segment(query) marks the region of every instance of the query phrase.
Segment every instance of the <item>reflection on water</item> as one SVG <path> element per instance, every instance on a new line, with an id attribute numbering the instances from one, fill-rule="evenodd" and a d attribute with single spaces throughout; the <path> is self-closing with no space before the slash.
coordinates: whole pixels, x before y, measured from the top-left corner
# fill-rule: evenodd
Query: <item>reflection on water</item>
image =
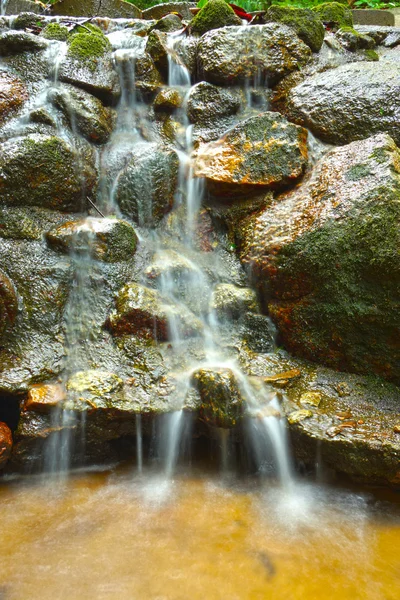
<path id="1" fill-rule="evenodd" d="M 119 473 L 88 473 L 71 478 L 62 489 L 35 485 L 35 480 L 14 484 L 3 484 L 0 488 L 1 541 L 0 546 L 0 597 L 7 600 L 94 599 L 214 600 L 351 599 L 398 600 L 400 586 L 400 504 L 376 499 L 372 494 L 318 486 L 314 484 L 297 484 L 295 492 L 285 492 L 269 485 L 262 489 L 247 481 L 225 487 L 216 480 L 201 477 L 170 480 L 141 475 L 132 481 L 131 474 Z"/>

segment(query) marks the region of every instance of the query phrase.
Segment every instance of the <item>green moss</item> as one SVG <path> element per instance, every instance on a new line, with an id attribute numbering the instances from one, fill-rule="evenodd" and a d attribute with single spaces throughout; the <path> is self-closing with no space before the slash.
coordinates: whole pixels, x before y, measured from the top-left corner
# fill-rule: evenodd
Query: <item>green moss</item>
<path id="1" fill-rule="evenodd" d="M 71 31 L 69 35 L 70 39 L 71 38 L 78 34 L 87 33 L 91 33 L 100 37 L 104 37 L 104 35 L 101 29 L 97 26 L 91 23 L 86 23 L 83 25 L 79 25 L 72 30 Z"/>
<path id="2" fill-rule="evenodd" d="M 363 164 L 362 163 L 355 165 L 348 170 L 345 175 L 346 179 L 350 181 L 357 181 L 369 175 L 370 175 L 370 168 L 367 164 Z"/>
<path id="3" fill-rule="evenodd" d="M 66 41 L 68 37 L 68 30 L 66 26 L 61 25 L 58 23 L 50 23 L 42 30 L 42 36 L 47 39 L 63 41 Z"/>
<path id="4" fill-rule="evenodd" d="M 319 51 L 323 42 L 325 30 L 319 17 L 311 10 L 307 8 L 297 8 L 286 6 L 280 6 L 274 5 L 266 12 L 266 21 L 271 22 L 279 22 L 293 28 L 298 36 L 315 52 Z"/>
<path id="5" fill-rule="evenodd" d="M 379 61 L 379 56 L 377 52 L 371 49 L 366 49 L 364 52 L 365 57 L 370 61 L 377 62 L 375 61 Z"/>
<path id="6" fill-rule="evenodd" d="M 83 62 L 94 68 L 96 67 L 96 59 L 100 58 L 112 49 L 110 42 L 96 26 L 90 26 L 95 29 L 92 33 L 86 30 L 74 32 L 70 37 L 68 54 L 72 58 Z"/>
<path id="7" fill-rule="evenodd" d="M 241 20 L 236 15 L 231 7 L 223 0 L 210 0 L 191 21 L 191 28 L 193 33 L 200 35 L 202 35 L 208 31 L 222 27 L 232 25 L 241 25 Z"/>
<path id="8" fill-rule="evenodd" d="M 322 22 L 328 24 L 335 26 L 336 28 L 353 27 L 353 17 L 350 9 L 343 4 L 336 2 L 327 2 L 314 7 L 312 10 L 317 13 Z"/>

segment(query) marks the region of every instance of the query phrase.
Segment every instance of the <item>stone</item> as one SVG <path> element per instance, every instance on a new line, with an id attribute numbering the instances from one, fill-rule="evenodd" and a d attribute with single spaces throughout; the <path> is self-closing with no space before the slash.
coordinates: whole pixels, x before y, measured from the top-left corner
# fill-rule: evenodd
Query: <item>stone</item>
<path id="1" fill-rule="evenodd" d="M 361 25 L 395 26 L 395 19 L 394 15 L 390 11 L 375 9 L 352 9 L 352 15 L 354 24 Z"/>
<path id="2" fill-rule="evenodd" d="M 103 144 L 107 142 L 111 135 L 116 118 L 115 110 L 105 106 L 100 100 L 87 92 L 69 85 L 61 85 L 56 88 L 50 89 L 49 98 L 54 105 L 61 110 L 73 131 L 75 130 L 89 141 L 96 144 Z"/>
<path id="3" fill-rule="evenodd" d="M 14 323 L 18 312 L 18 300 L 14 285 L 8 276 L 4 272 L 0 271 L 0 337 L 1 339 Z"/>
<path id="4" fill-rule="evenodd" d="M 3 124 L 6 120 L 12 116 L 14 116 L 23 105 L 28 98 L 28 93 L 25 85 L 22 80 L 6 71 L 0 71 L 0 124 Z"/>
<path id="5" fill-rule="evenodd" d="M 123 380 L 115 374 L 105 371 L 92 369 L 87 371 L 80 371 L 75 373 L 68 381 L 66 385 L 67 397 L 67 403 L 71 401 L 71 409 L 76 402 L 85 404 L 94 409 L 105 407 L 110 407 L 110 401 L 109 397 L 119 392 L 123 386 Z"/>
<path id="6" fill-rule="evenodd" d="M 287 418 L 290 425 L 301 422 L 302 421 L 309 418 L 313 415 L 312 411 L 304 409 L 294 411 L 289 414 Z"/>
<path id="7" fill-rule="evenodd" d="M 216 121 L 223 120 L 227 117 L 230 117 L 237 114 L 241 107 L 241 102 L 239 94 L 234 92 L 203 81 L 195 85 L 191 88 L 187 98 L 187 114 L 190 122 L 203 127 L 215 127 Z"/>
<path id="8" fill-rule="evenodd" d="M 252 265 L 252 271 L 264 301 L 264 306 L 277 326 L 282 343 L 293 353 L 338 369 L 362 373 L 374 373 L 400 383 L 400 331 L 398 291 L 400 283 L 399 260 L 400 236 L 400 153 L 392 139 L 385 133 L 368 139 L 331 150 L 316 165 L 313 175 L 300 187 L 276 199 L 266 208 L 244 219 L 238 228 L 242 232 L 240 253 L 244 262 Z"/>
<path id="9" fill-rule="evenodd" d="M 244 194 L 258 189 L 283 187 L 297 180 L 303 173 L 307 160 L 307 130 L 290 123 L 278 113 L 267 112 L 242 121 L 216 142 L 201 145 L 197 152 L 194 170 L 195 177 L 205 177 L 212 192 L 217 195 L 228 195 L 234 192 Z"/>
<path id="10" fill-rule="evenodd" d="M 114 335 L 119 336 L 133 334 L 140 337 L 166 341 L 173 337 L 170 331 L 170 323 L 174 321 L 179 329 L 182 337 L 189 337 L 199 334 L 202 329 L 202 323 L 187 309 L 180 305 L 175 305 L 163 298 L 159 292 L 138 284 L 131 283 L 124 286 L 118 294 L 116 301 L 116 309 L 110 314 L 107 325 Z"/>
<path id="11" fill-rule="evenodd" d="M 320 392 L 316 391 L 309 391 L 302 394 L 299 401 L 301 405 L 309 405 L 314 407 L 317 408 L 320 406 L 322 399 L 322 395 Z"/>
<path id="12" fill-rule="evenodd" d="M 400 424 L 396 425 L 395 425 L 393 429 L 394 433 L 395 433 L 399 434 L 400 432 Z"/>
<path id="13" fill-rule="evenodd" d="M 336 39 L 338 39 L 342 45 L 344 47 L 348 50 L 353 51 L 361 49 L 371 49 L 375 48 L 375 43 L 374 39 L 368 36 L 357 31 L 351 27 L 342 27 L 337 31 L 336 35 Z"/>
<path id="14" fill-rule="evenodd" d="M 258 312 L 258 302 L 256 292 L 249 288 L 241 288 L 232 284 L 224 283 L 216 285 L 212 295 L 210 307 L 220 319 L 222 317 L 227 317 L 231 319 L 238 319 L 245 311 Z"/>
<path id="15" fill-rule="evenodd" d="M 27 12 L 32 13 L 39 14 L 43 12 L 45 7 L 43 3 L 26 0 L 7 0 L 5 8 L 5 15 L 17 15 L 23 12 Z"/>
<path id="16" fill-rule="evenodd" d="M 342 27 L 353 27 L 353 19 L 351 10 L 343 4 L 336 2 L 326 2 L 316 6 L 312 9 L 318 16 L 324 24 L 330 27 L 331 29 L 336 30 Z"/>
<path id="17" fill-rule="evenodd" d="M 51 5 L 53 15 L 83 17 L 96 17 L 123 18 L 141 18 L 141 11 L 134 4 L 120 0 L 62 0 Z"/>
<path id="18" fill-rule="evenodd" d="M 156 225 L 166 213 L 171 209 L 178 180 L 179 160 L 175 150 L 152 143 L 144 143 L 135 146 L 133 155 L 127 165 L 120 173 L 115 191 L 115 198 L 121 210 L 122 214 L 141 226 Z"/>
<path id="19" fill-rule="evenodd" d="M 311 49 L 297 37 L 289 27 L 275 22 L 263 25 L 256 25 L 249 27 L 225 27 L 205 33 L 199 41 L 197 54 L 199 71 L 200 76 L 210 83 L 226 85 L 237 85 L 260 78 L 261 83 L 271 86 L 290 73 L 303 67 L 311 57 Z"/>
<path id="20" fill-rule="evenodd" d="M 138 96 L 143 98 L 146 101 L 151 101 L 156 93 L 162 88 L 162 78 L 150 54 L 143 47 L 136 52 L 135 67 L 135 87 Z M 119 67 L 122 72 L 125 72 L 125 65 L 128 72 L 131 67 L 130 58 L 128 54 L 124 53 L 117 58 Z"/>
<path id="21" fill-rule="evenodd" d="M 167 3 L 161 3 L 146 9 L 142 11 L 142 18 L 150 20 L 154 19 L 157 20 L 162 18 L 171 13 L 177 13 L 182 16 L 182 18 L 186 20 L 190 20 L 193 16 L 190 10 L 192 8 L 196 8 L 196 3 L 184 2 L 169 2 L 171 3 L 165 2 Z"/>
<path id="22" fill-rule="evenodd" d="M 73 251 L 77 253 L 87 253 L 89 248 L 90 255 L 95 259 L 111 263 L 130 259 L 134 255 L 138 241 L 134 228 L 128 223 L 118 219 L 89 217 L 76 221 L 68 222 L 50 231 L 45 235 L 50 248 L 66 253 Z"/>
<path id="23" fill-rule="evenodd" d="M 49 413 L 57 406 L 63 403 L 66 398 L 66 393 L 64 388 L 59 384 L 36 384 L 29 389 L 26 400 L 24 401 L 23 408 L 24 411 L 33 411 L 41 413 Z"/>
<path id="24" fill-rule="evenodd" d="M 319 52 L 323 43 L 325 32 L 322 22 L 318 15 L 310 9 L 306 8 L 297 8 L 286 6 L 273 5 L 267 11 L 264 17 L 265 22 L 279 22 L 292 28 L 296 33 L 298 37 L 308 45 L 313 52 Z"/>
<path id="25" fill-rule="evenodd" d="M 4 468 L 9 459 L 11 455 L 12 449 L 13 444 L 12 433 L 10 429 L 6 423 L 0 422 L 0 470 Z"/>
<path id="26" fill-rule="evenodd" d="M 183 28 L 183 25 L 181 20 L 177 14 L 168 14 L 160 19 L 153 25 L 151 26 L 150 31 L 154 30 L 158 30 L 167 33 L 177 31 Z"/>
<path id="27" fill-rule="evenodd" d="M 226 26 L 242 26 L 241 20 L 235 13 L 231 7 L 223 0 L 209 0 L 193 18 L 190 24 L 191 32 L 196 35 L 200 36 L 209 31 Z"/>
<path id="28" fill-rule="evenodd" d="M 30 29 L 35 31 L 39 27 L 44 27 L 46 22 L 45 18 L 33 12 L 28 11 L 24 11 L 19 13 L 13 21 L 12 24 L 12 28 L 18 30 Z"/>
<path id="29" fill-rule="evenodd" d="M 301 371 L 298 369 L 291 369 L 291 370 L 264 377 L 264 382 L 268 384 L 272 384 L 273 385 L 282 382 L 287 382 L 291 381 L 296 380 L 301 377 Z"/>
<path id="30" fill-rule="evenodd" d="M 37 206 L 66 211 L 82 210 L 82 186 L 85 185 L 86 193 L 90 194 L 96 183 L 96 176 L 93 152 L 90 148 L 78 155 L 76 150 L 71 147 L 62 139 L 55 136 L 40 134 L 32 134 L 27 136 L 9 139 L 1 144 L 0 165 L 0 200 L 3 205 L 14 206 Z M 82 162 L 82 171 L 77 172 L 78 157 Z"/>
<path id="31" fill-rule="evenodd" d="M 228 368 L 202 368 L 193 373 L 191 379 L 191 385 L 198 391 L 200 398 L 200 403 L 199 418 L 212 427 L 228 428 L 235 427 L 242 418 L 244 410 L 244 403 L 236 376 L 232 370 Z"/>
<path id="32" fill-rule="evenodd" d="M 381 61 L 378 69 L 374 63 L 360 62 L 343 65 L 332 71 L 321 73 L 307 79 L 288 93 L 285 113 L 289 119 L 308 128 L 316 136 L 327 143 L 344 144 L 367 137 L 380 132 L 386 132 L 393 137 L 396 143 L 400 143 L 400 131 L 396 124 L 400 121 L 400 64 Z"/>
<path id="33" fill-rule="evenodd" d="M 156 30 L 151 32 L 150 31 L 146 45 L 146 52 L 152 59 L 158 71 L 163 77 L 166 82 L 168 78 L 169 66 L 169 57 L 172 52 L 168 45 L 167 33 Z"/>
<path id="34" fill-rule="evenodd" d="M 155 111 L 166 112 L 170 113 L 174 111 L 182 106 L 183 100 L 182 96 L 177 89 L 170 88 L 163 88 L 157 95 L 154 100 L 153 106 Z"/>
<path id="35" fill-rule="evenodd" d="M 4 57 L 27 52 L 38 52 L 44 50 L 47 46 L 47 42 L 39 37 L 27 32 L 10 30 L 12 31 L 6 31 L 0 34 L 0 56 Z"/>

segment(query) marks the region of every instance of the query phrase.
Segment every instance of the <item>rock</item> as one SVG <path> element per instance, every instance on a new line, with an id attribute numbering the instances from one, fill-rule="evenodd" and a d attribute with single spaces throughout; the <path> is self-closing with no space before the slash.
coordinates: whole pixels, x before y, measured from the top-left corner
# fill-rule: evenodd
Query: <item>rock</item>
<path id="1" fill-rule="evenodd" d="M 187 98 L 187 114 L 190 122 L 203 127 L 215 127 L 216 121 L 237 114 L 241 106 L 240 95 L 232 91 L 216 86 L 206 82 L 200 82 L 192 87 Z"/>
<path id="2" fill-rule="evenodd" d="M 154 143 L 144 143 L 135 146 L 133 157 L 119 175 L 115 195 L 116 200 L 123 214 L 141 226 L 155 225 L 160 221 L 164 214 L 168 212 L 172 206 L 178 178 L 179 162 L 178 156 L 174 150 L 160 146 Z"/>
<path id="3" fill-rule="evenodd" d="M 28 95 L 26 87 L 22 80 L 3 70 L 0 74 L 0 124 L 4 123 L 6 119 L 14 115 L 21 107 L 27 99 Z"/>
<path id="4" fill-rule="evenodd" d="M 103 105 L 101 101 L 87 92 L 68 85 L 64 85 L 50 90 L 49 97 L 53 104 L 61 110 L 69 123 L 72 130 L 75 130 L 89 141 L 98 144 L 103 144 L 107 142 L 111 135 L 116 118 L 115 111 Z"/>
<path id="5" fill-rule="evenodd" d="M 187 309 L 181 305 L 175 305 L 162 297 L 158 291 L 131 282 L 121 289 L 116 300 L 116 308 L 109 317 L 107 325 L 111 330 L 113 334 L 118 336 L 132 334 L 146 338 L 152 338 L 162 341 L 171 340 L 170 322 L 174 321 L 182 337 L 188 337 L 198 334 L 202 329 L 202 323 Z"/>
<path id="6" fill-rule="evenodd" d="M 400 329 L 398 295 L 400 282 L 399 261 L 400 185 L 399 150 L 389 136 L 382 134 L 363 141 L 332 150 L 316 165 L 313 176 L 297 189 L 272 202 L 270 206 L 245 219 L 239 227 L 242 232 L 241 256 L 244 261 L 252 266 L 253 272 L 264 295 L 264 303 L 279 330 L 282 341 L 289 350 L 297 354 L 342 370 L 364 373 L 375 373 L 400 383 Z"/>
<path id="7" fill-rule="evenodd" d="M 140 50 L 135 51 L 135 86 L 137 94 L 142 97 L 146 101 L 150 101 L 158 90 L 162 87 L 162 78 L 156 67 L 153 60 L 147 51 L 143 48 Z M 127 53 L 123 51 L 122 54 L 116 57 L 119 69 L 123 73 L 129 73 L 132 67 L 131 56 Z"/>
<path id="8" fill-rule="evenodd" d="M 283 382 L 287 383 L 291 381 L 296 380 L 301 377 L 301 371 L 298 369 L 291 369 L 291 370 L 278 373 L 274 375 L 270 375 L 263 378 L 265 383 L 275 385 Z"/>
<path id="9" fill-rule="evenodd" d="M 296 33 L 298 37 L 308 45 L 313 52 L 318 52 L 321 48 L 324 38 L 325 31 L 321 20 L 317 14 L 310 9 L 306 8 L 296 8 L 289 6 L 272 5 L 267 11 L 264 17 L 265 22 L 279 22 L 292 28 Z"/>
<path id="10" fill-rule="evenodd" d="M 375 26 L 395 26 L 395 15 L 390 10 L 372 9 L 353 9 L 352 12 L 353 19 L 355 24 Z"/>
<path id="11" fill-rule="evenodd" d="M 119 0 L 62 0 L 51 5 L 52 13 L 56 15 L 66 16 L 87 17 L 92 17 L 129 18 L 141 18 L 141 11 L 134 4 Z"/>
<path id="12" fill-rule="evenodd" d="M 318 16 L 325 25 L 327 25 L 332 29 L 336 30 L 342 27 L 353 27 L 353 19 L 351 10 L 348 7 L 341 3 L 335 2 L 326 2 L 316 6 L 312 9 Z"/>
<path id="13" fill-rule="evenodd" d="M 14 31 L 6 31 L 0 34 L 0 56 L 6 57 L 25 52 L 37 52 L 43 50 L 47 47 L 47 42 L 39 37 L 29 33 L 20 31 Z"/>
<path id="14" fill-rule="evenodd" d="M 0 338 L 2 338 L 8 329 L 13 325 L 17 315 L 18 309 L 18 300 L 14 286 L 8 276 L 4 272 L 0 271 Z"/>
<path id="15" fill-rule="evenodd" d="M 215 286 L 211 301 L 211 309 L 215 312 L 218 317 L 228 317 L 231 319 L 238 319 L 245 311 L 258 312 L 258 303 L 256 294 L 251 288 L 240 288 L 232 284 L 224 284 L 222 283 Z"/>
<path id="16" fill-rule="evenodd" d="M 150 31 L 155 30 L 161 31 L 166 33 L 171 32 L 177 31 L 183 28 L 183 25 L 181 20 L 177 14 L 169 14 L 159 19 L 155 24 L 151 26 Z"/>
<path id="17" fill-rule="evenodd" d="M 46 22 L 45 18 L 33 12 L 27 11 L 29 12 L 23 11 L 25 12 L 20 12 L 12 23 L 12 28 L 18 30 L 31 29 L 35 30 L 35 28 L 44 26 Z"/>
<path id="18" fill-rule="evenodd" d="M 28 0 L 7 0 L 5 8 L 5 15 L 17 15 L 23 12 L 27 12 L 32 13 L 39 14 L 43 12 L 45 7 L 41 2 L 36 2 Z"/>
<path id="19" fill-rule="evenodd" d="M 80 371 L 74 374 L 68 381 L 66 386 L 67 394 L 67 402 L 77 402 L 85 404 L 94 409 L 104 407 L 108 407 L 110 401 L 108 395 L 113 395 L 122 389 L 123 381 L 116 374 L 99 370 L 89 370 L 87 371 Z"/>
<path id="20" fill-rule="evenodd" d="M 191 381 L 192 386 L 198 391 L 201 400 L 200 411 L 200 418 L 206 423 L 214 427 L 230 428 L 236 426 L 242 417 L 244 409 L 244 404 L 236 376 L 232 370 L 228 368 L 203 368 L 196 371 L 192 374 Z"/>
<path id="21" fill-rule="evenodd" d="M 211 31 L 203 35 L 198 44 L 198 62 L 200 74 L 206 81 L 217 84 L 230 85 L 241 84 L 259 77 L 262 83 L 273 85 L 289 73 L 300 68 L 306 64 L 311 56 L 311 52 L 307 45 L 298 38 L 289 27 L 276 23 L 270 23 L 265 25 L 256 25 L 249 27 L 226 27 Z"/>
<path id="22" fill-rule="evenodd" d="M 351 27 L 342 27 L 336 32 L 336 37 L 340 42 L 347 50 L 354 51 L 360 49 L 373 49 L 375 46 L 375 42 L 372 38 L 367 35 L 360 33 Z"/>
<path id="23" fill-rule="evenodd" d="M 69 31 L 67 27 L 56 22 L 54 23 L 48 23 L 44 28 L 41 33 L 42 36 L 47 39 L 53 40 L 66 41 L 69 35 Z"/>
<path id="24" fill-rule="evenodd" d="M 30 388 L 23 406 L 23 411 L 33 411 L 41 413 L 49 413 L 57 406 L 63 403 L 66 398 L 66 393 L 64 388 L 59 384 L 36 384 Z"/>
<path id="25" fill-rule="evenodd" d="M 142 11 L 142 18 L 150 20 L 154 19 L 157 20 L 162 18 L 171 13 L 177 13 L 182 16 L 183 19 L 188 20 L 192 19 L 192 14 L 189 9 L 196 7 L 196 3 L 184 2 L 172 2 L 170 3 L 161 3 L 146 9 Z"/>
<path id="26" fill-rule="evenodd" d="M 12 433 L 10 429 L 6 424 L 7 423 L 0 422 L 0 470 L 4 468 L 9 459 L 11 455 L 13 443 L 12 437 Z"/>
<path id="27" fill-rule="evenodd" d="M 266 187 L 275 188 L 287 185 L 297 180 L 302 174 L 307 161 L 307 131 L 290 123 L 278 113 L 267 112 L 240 122 L 218 141 L 203 145 L 198 150 L 194 167 L 195 177 L 205 177 L 212 191 L 217 195 L 229 194 L 233 192 L 245 194 L 250 191 Z"/>
<path id="28" fill-rule="evenodd" d="M 300 410 L 298 410 L 291 412 L 288 416 L 288 421 L 290 425 L 301 422 L 302 421 L 309 418 L 313 415 L 312 411 L 304 409 Z"/>
<path id="29" fill-rule="evenodd" d="M 137 236 L 132 226 L 127 222 L 115 219 L 87 217 L 78 221 L 68 222 L 48 232 L 46 238 L 49 246 L 56 250 L 67 253 L 73 251 L 77 253 L 87 253 L 89 247 L 89 252 L 94 259 L 112 263 L 120 261 L 129 260 L 135 253 L 137 242 Z"/>
<path id="30" fill-rule="evenodd" d="M 400 120 L 400 64 L 381 61 L 378 70 L 374 63 L 354 63 L 338 67 L 335 71 L 328 71 L 309 78 L 288 93 L 286 114 L 290 119 L 310 129 L 312 133 L 324 141 L 335 144 L 345 144 L 354 140 L 362 139 L 379 132 L 386 132 L 394 138 L 396 143 L 400 143 L 400 132 L 397 124 Z"/>
<path id="31" fill-rule="evenodd" d="M 169 88 L 163 88 L 157 95 L 154 101 L 153 105 L 155 111 L 166 112 L 173 112 L 182 106 L 183 100 L 182 96 L 177 89 Z"/>
<path id="32" fill-rule="evenodd" d="M 117 73 L 113 68 L 112 49 L 109 41 L 98 28 L 92 25 L 90 33 L 80 27 L 69 37 L 67 54 L 59 68 L 59 80 L 84 89 L 108 104 L 114 104 L 120 96 L 120 87 Z"/>
<path id="33" fill-rule="evenodd" d="M 392 36 L 397 37 L 400 33 L 400 27 L 394 27 L 371 25 L 356 25 L 355 27 L 356 31 L 371 38 L 375 41 L 376 45 L 384 45 L 387 38 Z"/>
<path id="34" fill-rule="evenodd" d="M 191 32 L 196 35 L 202 35 L 206 32 L 226 26 L 241 26 L 242 24 L 241 20 L 235 13 L 231 7 L 223 0 L 209 0 L 193 18 L 190 24 Z"/>
<path id="35" fill-rule="evenodd" d="M 322 395 L 320 392 L 316 391 L 310 391 L 303 393 L 300 397 L 300 404 L 305 405 L 309 405 L 318 408 L 321 403 L 322 399 Z"/>
<path id="36" fill-rule="evenodd" d="M 169 57 L 172 51 L 168 46 L 168 39 L 166 33 L 159 31 L 153 31 L 149 34 L 146 46 L 146 51 L 153 61 L 158 71 L 163 77 L 165 81 L 168 81 L 169 63 Z"/>
<path id="37" fill-rule="evenodd" d="M 96 175 L 93 154 L 91 148 L 80 155 L 63 140 L 55 136 L 36 134 L 32 134 L 24 137 L 13 138 L 1 144 L 0 165 L 0 196 L 2 203 L 11 206 L 37 206 L 66 211 L 78 211 L 82 209 L 82 186 L 89 195 L 96 184 Z M 81 172 L 77 172 L 77 163 L 81 162 Z"/>
<path id="38" fill-rule="evenodd" d="M 393 429 L 394 433 L 400 433 L 400 424 L 396 425 L 395 425 Z"/>

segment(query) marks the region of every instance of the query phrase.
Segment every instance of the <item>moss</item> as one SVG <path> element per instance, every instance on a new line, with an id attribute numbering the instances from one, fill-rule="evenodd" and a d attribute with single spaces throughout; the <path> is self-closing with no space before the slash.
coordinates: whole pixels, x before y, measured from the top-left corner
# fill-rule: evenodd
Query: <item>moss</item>
<path id="1" fill-rule="evenodd" d="M 42 36 L 47 39 L 63 41 L 66 41 L 68 37 L 68 30 L 66 26 L 61 25 L 58 23 L 50 23 L 42 30 Z"/>
<path id="2" fill-rule="evenodd" d="M 297 8 L 286 6 L 280 6 L 274 5 L 266 12 L 266 22 L 279 22 L 293 28 L 300 39 L 302 39 L 314 52 L 318 52 L 322 45 L 325 31 L 319 16 L 315 14 L 312 10 L 305 8 Z"/>
<path id="3" fill-rule="evenodd" d="M 364 164 L 360 163 L 351 167 L 345 174 L 346 179 L 349 181 L 357 181 L 361 179 L 370 175 L 371 171 L 370 167 L 366 164 Z"/>
<path id="4" fill-rule="evenodd" d="M 226 26 L 235 25 L 241 25 L 241 20 L 236 15 L 231 7 L 223 0 L 210 0 L 191 21 L 191 28 L 193 33 L 200 35 L 202 35 L 208 31 Z"/>
<path id="5" fill-rule="evenodd" d="M 112 49 L 111 45 L 108 39 L 103 34 L 97 27 L 92 33 L 86 30 L 74 32 L 69 39 L 69 48 L 68 53 L 71 58 L 81 61 L 94 68 L 96 67 L 96 59 L 100 58 Z M 96 26 L 90 26 L 93 28 Z"/>
<path id="6" fill-rule="evenodd" d="M 366 49 L 364 52 L 364 56 L 370 61 L 374 62 L 379 61 L 379 56 L 377 52 L 371 49 Z"/>
<path id="7" fill-rule="evenodd" d="M 319 17 L 323 23 L 328 24 L 336 28 L 353 27 L 353 17 L 350 9 L 343 4 L 336 2 L 327 2 L 317 6 L 312 9 Z"/>
<path id="8" fill-rule="evenodd" d="M 31 28 L 32 29 L 37 27 L 41 27 L 45 25 L 45 18 L 41 16 L 34 13 L 28 12 L 21 12 L 16 18 L 13 24 L 13 29 L 22 30 Z"/>

